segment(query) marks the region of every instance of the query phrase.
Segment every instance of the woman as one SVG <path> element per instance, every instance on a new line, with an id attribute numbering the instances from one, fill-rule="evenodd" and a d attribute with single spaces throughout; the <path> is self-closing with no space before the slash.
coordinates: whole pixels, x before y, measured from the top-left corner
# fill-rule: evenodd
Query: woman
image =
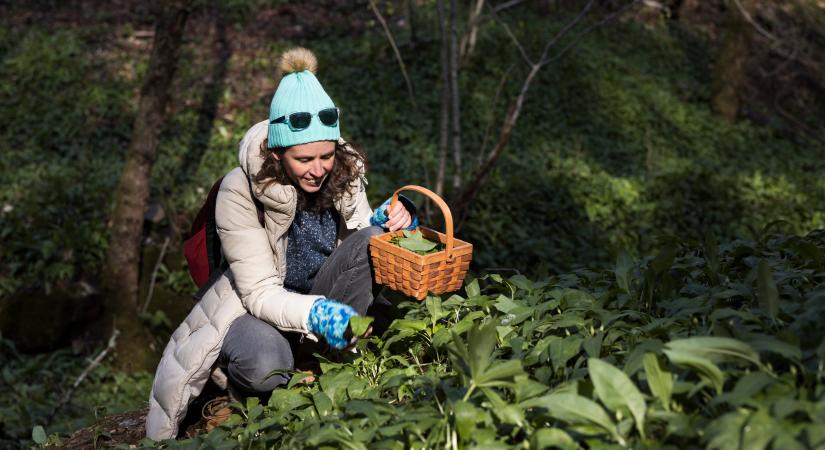
<path id="1" fill-rule="evenodd" d="M 373 286 L 368 251 L 369 238 L 382 231 L 376 224 L 392 231 L 417 225 L 412 204 L 400 202 L 388 212 L 388 201 L 372 212 L 365 196 L 364 156 L 340 138 L 339 111 L 314 75 L 317 65 L 314 55 L 304 48 L 284 52 L 281 63 L 283 75 L 271 103 L 269 120 L 254 125 L 240 142 L 239 166 L 224 177 L 217 197 L 215 215 L 224 258 L 230 267 L 211 287 L 171 337 L 157 369 L 150 398 L 150 408 L 146 422 L 147 436 L 157 440 L 175 437 L 190 401 L 197 397 L 214 369 L 225 373 L 233 387 L 245 395 L 263 395 L 289 380 L 285 375 L 267 376 L 277 369 L 294 369 L 294 353 L 304 340 L 323 341 L 340 350 L 352 343 L 347 334 L 349 318 L 364 314 L 373 300 Z M 264 226 L 259 223 L 256 202 L 263 206 Z"/>

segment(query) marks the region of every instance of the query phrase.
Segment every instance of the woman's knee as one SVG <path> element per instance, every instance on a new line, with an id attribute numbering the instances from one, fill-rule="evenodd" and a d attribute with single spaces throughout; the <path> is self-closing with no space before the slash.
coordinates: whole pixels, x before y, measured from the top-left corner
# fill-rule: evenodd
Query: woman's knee
<path id="1" fill-rule="evenodd" d="M 265 394 L 282 385 L 286 384 L 289 380 L 288 373 L 295 367 L 291 352 L 285 352 L 278 349 L 272 349 L 272 351 L 260 352 L 246 358 L 242 364 L 230 362 L 227 367 L 228 375 L 235 385 L 250 394 Z"/>

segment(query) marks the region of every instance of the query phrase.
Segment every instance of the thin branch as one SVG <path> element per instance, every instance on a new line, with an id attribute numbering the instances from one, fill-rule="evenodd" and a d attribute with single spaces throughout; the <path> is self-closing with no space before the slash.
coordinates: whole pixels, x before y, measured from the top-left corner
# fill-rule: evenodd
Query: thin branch
<path id="1" fill-rule="evenodd" d="M 482 165 L 485 159 L 486 149 L 489 138 L 492 131 L 495 118 L 494 114 L 490 119 L 485 131 L 482 143 L 479 150 L 478 167 Z M 491 106 L 491 110 L 495 111 L 500 97 L 506 83 L 507 79 L 512 71 L 515 67 L 515 65 L 511 65 L 502 77 L 499 83 Z"/>
<path id="2" fill-rule="evenodd" d="M 47 417 L 46 423 L 50 424 L 55 415 L 61 408 L 67 404 L 73 394 L 79 386 L 85 379 L 93 369 L 97 367 L 116 346 L 117 339 L 120 333 L 119 329 L 114 329 L 106 347 L 94 358 L 78 377 L 56 406 L 52 410 Z"/>
<path id="3" fill-rule="evenodd" d="M 406 68 L 397 45 L 387 24 L 376 5 L 374 0 L 369 0 L 370 6 L 377 19 L 381 24 L 392 47 L 396 58 L 405 81 L 411 102 L 414 108 L 417 109 L 417 104 L 415 99 L 411 82 L 407 73 Z"/>
<path id="4" fill-rule="evenodd" d="M 581 39 L 595 29 L 610 21 L 623 13 L 632 6 L 640 2 L 642 0 L 633 0 L 622 7 L 613 13 L 610 14 L 600 21 L 587 28 L 576 36 L 570 44 L 569 44 L 553 57 L 548 59 L 543 56 L 542 60 L 537 64 L 544 65 L 557 60 L 573 47 L 578 44 Z"/>
<path id="5" fill-rule="evenodd" d="M 595 0 L 590 0 L 574 19 L 552 38 L 545 47 L 541 58 L 537 64 L 531 64 L 531 69 L 523 82 L 518 96 L 512 103 L 503 121 L 497 144 L 485 162 L 476 171 L 461 193 L 456 196 L 453 209 L 457 224 L 456 229 L 460 228 L 466 217 L 470 204 L 475 198 L 500 157 L 517 122 L 528 91 L 532 82 L 542 67 L 560 58 L 570 49 L 577 44 L 582 37 L 597 27 L 602 25 L 622 13 L 631 6 L 639 2 L 641 0 L 634 0 L 602 20 L 587 28 L 576 36 L 572 42 L 551 58 L 546 57 L 550 48 L 576 24 L 584 17 L 591 7 Z M 519 46 L 517 38 L 511 35 L 515 44 Z M 524 53 L 525 58 L 529 60 Z"/>
<path id="6" fill-rule="evenodd" d="M 510 8 L 524 2 L 524 0 L 511 0 L 506 2 L 505 2 L 495 6 L 493 9 L 494 12 L 500 12 Z"/>
<path id="7" fill-rule="evenodd" d="M 589 0 L 588 2 L 574 19 L 562 28 L 545 46 L 543 50 L 542 55 L 539 59 L 539 65 L 543 65 L 542 61 L 546 59 L 550 48 L 577 24 L 581 21 L 591 8 L 595 0 Z"/>
<path id="8" fill-rule="evenodd" d="M 452 187 L 455 193 L 461 188 L 462 158 L 460 110 L 460 95 L 458 81 L 459 60 L 458 55 L 457 10 L 458 9 L 457 0 L 451 0 L 450 5 L 450 38 L 449 42 L 450 72 L 451 116 L 452 127 L 451 142 L 453 149 L 453 180 Z"/>
<path id="9" fill-rule="evenodd" d="M 169 236 L 166 236 L 156 263 L 152 273 L 148 290 L 146 298 L 143 305 L 141 309 L 141 313 L 145 313 L 147 310 L 153 295 L 154 288 L 159 270 L 168 247 L 170 240 Z"/>
<path id="10" fill-rule="evenodd" d="M 775 42 L 776 44 L 780 44 L 780 39 L 775 36 L 765 29 L 755 21 L 749 12 L 742 5 L 739 0 L 733 0 L 734 3 L 739 11 L 748 23 L 752 25 L 759 33 L 770 40 Z"/>
<path id="11" fill-rule="evenodd" d="M 501 25 L 504 29 L 506 33 L 511 39 L 518 50 L 522 57 L 528 65 L 533 66 L 534 64 L 521 44 L 513 33 L 508 25 L 504 21 L 500 20 L 496 14 L 496 9 L 490 8 L 491 15 L 497 23 Z"/>

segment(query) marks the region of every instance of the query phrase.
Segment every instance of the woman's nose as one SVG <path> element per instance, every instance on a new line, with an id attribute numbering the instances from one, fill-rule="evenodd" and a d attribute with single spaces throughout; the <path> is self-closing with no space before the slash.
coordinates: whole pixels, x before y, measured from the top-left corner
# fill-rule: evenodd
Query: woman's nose
<path id="1" fill-rule="evenodd" d="M 324 175 L 324 171 L 323 166 L 320 160 L 315 160 L 312 164 L 310 171 L 310 174 L 315 177 L 320 177 Z"/>

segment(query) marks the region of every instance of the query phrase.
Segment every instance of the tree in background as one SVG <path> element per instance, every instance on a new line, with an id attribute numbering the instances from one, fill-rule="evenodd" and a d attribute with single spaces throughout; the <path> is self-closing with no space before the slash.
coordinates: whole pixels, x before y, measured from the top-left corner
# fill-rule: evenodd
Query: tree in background
<path id="1" fill-rule="evenodd" d="M 150 368 L 156 357 L 150 349 L 148 336 L 138 317 L 138 280 L 140 247 L 145 210 L 150 192 L 149 184 L 152 167 L 156 159 L 160 132 L 167 115 L 166 110 L 170 95 L 169 89 L 177 67 L 177 56 L 190 6 L 191 0 L 172 0 L 159 3 L 160 8 L 148 70 L 140 91 L 139 104 L 126 160 L 115 195 L 114 209 L 109 222 L 111 234 L 102 275 L 103 298 L 106 303 L 104 317 L 106 329 L 110 332 L 118 329 L 120 333 L 116 363 L 120 369 L 135 370 Z"/>
<path id="2" fill-rule="evenodd" d="M 715 110 L 724 118 L 729 121 L 734 121 L 739 110 L 741 86 L 746 82 L 746 66 L 752 39 L 752 28 L 748 21 L 755 8 L 755 2 L 751 0 L 731 0 L 728 9 L 722 47 L 715 69 L 712 104 Z"/>

